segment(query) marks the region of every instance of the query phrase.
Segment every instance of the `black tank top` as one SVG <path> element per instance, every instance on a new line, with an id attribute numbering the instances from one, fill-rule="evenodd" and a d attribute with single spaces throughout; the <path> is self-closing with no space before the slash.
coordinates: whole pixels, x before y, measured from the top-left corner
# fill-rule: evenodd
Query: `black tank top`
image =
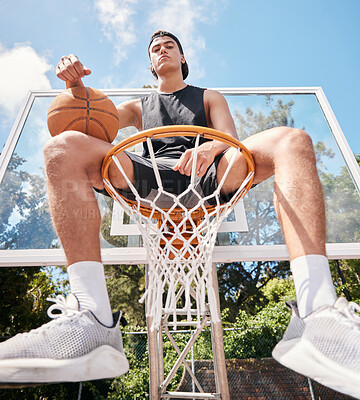
<path id="1" fill-rule="evenodd" d="M 142 98 L 142 124 L 144 130 L 169 125 L 188 125 L 207 126 L 206 116 L 204 104 L 204 93 L 205 89 L 192 86 L 186 86 L 185 88 L 170 94 L 166 94 L 154 92 L 149 95 Z M 195 138 L 185 137 L 175 137 L 171 138 L 165 138 L 152 140 L 154 151 L 156 157 L 164 157 L 179 158 L 188 149 L 194 147 L 195 142 Z M 144 142 L 143 151 L 143 157 L 149 157 L 148 145 Z M 201 144 L 209 139 L 201 139 Z"/>

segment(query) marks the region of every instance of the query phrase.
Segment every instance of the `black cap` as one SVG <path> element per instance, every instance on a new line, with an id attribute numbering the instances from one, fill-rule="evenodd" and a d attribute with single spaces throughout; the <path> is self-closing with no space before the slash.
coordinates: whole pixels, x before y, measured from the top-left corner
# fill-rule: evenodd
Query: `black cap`
<path id="1" fill-rule="evenodd" d="M 180 42 L 176 36 L 169 32 L 160 30 L 156 32 L 151 36 L 151 37 L 148 48 L 148 53 L 152 43 L 155 39 L 159 37 L 166 36 L 171 37 L 177 44 L 179 48 L 180 54 L 184 55 L 184 53 Z M 182 64 L 182 71 L 183 79 L 184 81 L 187 77 L 189 73 L 189 68 L 187 63 L 185 59 L 185 63 Z M 152 73 L 157 79 L 157 75 L 155 71 L 152 71 Z"/>

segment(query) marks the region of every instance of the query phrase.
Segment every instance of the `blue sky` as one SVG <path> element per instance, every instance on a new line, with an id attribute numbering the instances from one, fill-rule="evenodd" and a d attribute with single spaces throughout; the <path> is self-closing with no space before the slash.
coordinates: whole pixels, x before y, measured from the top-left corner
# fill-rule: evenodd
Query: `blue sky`
<path id="1" fill-rule="evenodd" d="M 353 152 L 360 153 L 360 138 L 357 118 L 360 113 L 359 97 L 360 89 L 360 0 L 178 0 L 174 2 L 154 0 L 61 0 L 0 0 L 0 149 L 4 143 L 28 90 L 62 88 L 64 84 L 55 76 L 55 67 L 61 56 L 74 53 L 93 71 L 84 84 L 99 88 L 134 88 L 154 83 L 148 67 L 147 46 L 149 38 L 154 31 L 160 28 L 169 30 L 178 35 L 183 45 L 190 68 L 188 83 L 208 87 L 322 86 Z"/>

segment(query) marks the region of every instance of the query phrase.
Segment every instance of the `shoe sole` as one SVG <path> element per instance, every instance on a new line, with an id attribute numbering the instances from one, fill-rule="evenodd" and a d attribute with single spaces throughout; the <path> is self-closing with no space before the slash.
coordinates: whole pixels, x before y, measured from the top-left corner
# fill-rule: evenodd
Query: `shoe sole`
<path id="1" fill-rule="evenodd" d="M 78 358 L 66 360 L 42 359 L 38 358 L 26 359 L 14 359 L 0 360 L 0 384 L 3 388 L 5 384 L 21 384 L 44 383 L 71 382 L 77 382 L 101 379 L 115 378 L 126 373 L 130 367 L 124 354 L 110 346 L 105 345 L 99 347 L 88 354 Z"/>
<path id="2" fill-rule="evenodd" d="M 359 400 L 359 387 L 360 375 L 343 367 L 321 354 L 315 347 L 305 340 L 293 339 L 282 343 L 280 342 L 273 350 L 272 355 L 275 360 L 286 367 L 291 369 L 300 374 L 310 378 L 319 383 L 334 390 L 351 396 Z"/>

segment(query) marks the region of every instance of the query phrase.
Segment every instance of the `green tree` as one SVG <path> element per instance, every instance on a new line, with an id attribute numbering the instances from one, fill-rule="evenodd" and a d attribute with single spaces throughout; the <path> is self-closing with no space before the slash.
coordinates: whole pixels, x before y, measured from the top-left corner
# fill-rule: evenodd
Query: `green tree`
<path id="1" fill-rule="evenodd" d="M 47 243 L 52 240 L 52 229 L 47 208 L 46 194 L 44 178 L 40 176 L 30 174 L 22 170 L 25 159 L 13 154 L 2 182 L 0 194 L 0 248 L 4 250 L 14 248 L 47 247 Z M 47 307 L 46 297 L 59 292 L 59 288 L 47 271 L 39 267 L 18 268 L 2 268 L 0 284 L 0 304 L 2 311 L 0 318 L 0 335 L 7 336 L 34 328 L 48 320 L 45 311 Z M 14 224 L 10 223 L 11 217 L 15 214 L 18 221 Z"/>
<path id="2" fill-rule="evenodd" d="M 11 247 L 13 240 L 8 234 L 9 225 L 9 220 L 15 209 L 17 209 L 19 214 L 23 216 L 25 212 L 26 204 L 26 194 L 23 189 L 23 182 L 27 182 L 30 176 L 25 172 L 18 169 L 25 161 L 24 159 L 14 154 L 10 161 L 1 185 L 0 196 L 0 249 L 5 249 Z"/>
<path id="3" fill-rule="evenodd" d="M 263 307 L 269 302 L 264 295 L 262 290 L 270 281 L 276 277 L 285 278 L 290 274 L 288 262 L 270 262 L 256 261 L 249 263 L 240 263 L 236 262 L 232 263 L 219 265 L 218 270 L 219 294 L 222 307 L 228 309 L 226 316 L 226 322 L 234 322 L 238 314 L 241 309 L 251 313 L 255 313 L 259 307 Z"/>
<path id="4" fill-rule="evenodd" d="M 360 259 L 352 259 L 350 260 L 331 260 L 330 265 L 333 279 L 338 295 L 342 294 L 346 297 L 348 301 L 353 301 L 360 302 Z"/>
<path id="5" fill-rule="evenodd" d="M 44 174 L 30 174 L 20 168 L 27 161 L 14 153 L 10 160 L 9 164 L 4 177 L 1 183 L 0 198 L 0 249 L 10 249 L 47 248 L 54 246 L 56 235 L 53 228 L 49 212 Z M 10 219 L 13 215 L 16 223 L 10 223 Z"/>
<path id="6" fill-rule="evenodd" d="M 322 182 L 324 190 L 324 195 L 326 200 L 327 222 L 327 242 L 334 243 L 359 242 L 360 238 L 360 202 L 359 195 L 356 190 L 346 167 L 342 167 L 339 175 L 335 176 L 331 173 L 326 174 L 322 174 Z"/>
<path id="7" fill-rule="evenodd" d="M 128 323 L 137 326 L 145 326 L 146 322 L 144 308 L 144 304 L 138 303 L 145 290 L 145 265 L 110 265 L 105 267 L 105 272 L 107 285 L 110 301 L 112 308 L 121 310 Z"/>
<path id="8" fill-rule="evenodd" d="M 145 265 L 110 265 L 105 267 L 107 286 L 111 304 L 113 308 L 122 310 L 125 318 L 130 324 L 137 326 L 144 326 L 146 323 L 144 305 L 139 303 L 139 300 L 145 292 Z M 108 245 L 115 247 L 123 247 L 127 246 L 128 236 L 112 236 L 110 233 L 113 205 L 113 199 L 109 197 L 103 197 L 104 204 L 103 209 L 105 210 L 102 218 L 101 229 L 101 235 Z M 126 214 L 125 217 L 128 221 L 129 218 Z"/>
<path id="9" fill-rule="evenodd" d="M 288 324 L 290 317 L 289 311 L 285 305 L 285 301 L 294 299 L 295 292 L 292 280 L 273 278 L 261 290 L 262 295 L 265 300 L 266 306 L 258 309 L 255 314 L 240 310 L 234 323 L 230 326 L 236 330 L 226 332 L 224 342 L 226 358 L 255 358 L 270 357 L 272 350 L 283 334 Z"/>
<path id="10" fill-rule="evenodd" d="M 12 246 L 19 249 L 46 248 L 53 247 L 57 241 L 57 236 L 53 228 L 51 217 L 49 212 L 49 208 L 47 198 L 47 192 L 45 180 L 42 176 L 34 175 L 29 175 L 28 178 L 29 188 L 24 203 L 26 211 L 25 215 L 11 230 L 9 234 L 12 239 Z"/>
<path id="11" fill-rule="evenodd" d="M 0 306 L 2 311 L 0 315 L 0 336 L 6 337 L 35 328 L 50 320 L 46 313 L 49 304 L 46 299 L 60 293 L 62 288 L 53 280 L 48 270 L 37 267 L 13 268 L 1 268 L 0 293 Z"/>

